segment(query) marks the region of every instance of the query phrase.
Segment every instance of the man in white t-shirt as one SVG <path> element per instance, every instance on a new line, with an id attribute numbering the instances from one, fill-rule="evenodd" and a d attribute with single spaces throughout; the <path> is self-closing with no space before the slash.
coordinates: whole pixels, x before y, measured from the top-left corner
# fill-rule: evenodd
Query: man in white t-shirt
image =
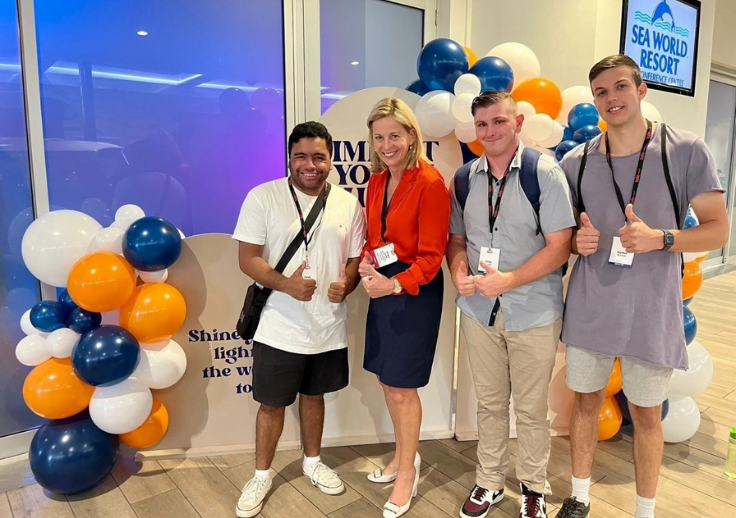
<path id="1" fill-rule="evenodd" d="M 319 490 L 332 496 L 345 490 L 338 474 L 322 463 L 319 456 L 324 420 L 324 394 L 347 387 L 349 376 L 346 296 L 354 290 L 360 279 L 358 269 L 364 238 L 364 214 L 357 198 L 338 186 L 327 184 L 333 148 L 332 138 L 322 123 L 308 122 L 295 126 L 288 140 L 290 177 L 263 184 L 253 189 L 243 203 L 233 238 L 240 242 L 239 257 L 241 270 L 261 285 L 273 290 L 263 310 L 253 341 L 253 398 L 260 403 L 256 424 L 256 474 L 244 487 L 236 508 L 236 515 L 243 518 L 257 515 L 272 484 L 269 470 L 284 423 L 285 408 L 295 402 L 298 393 L 301 430 L 304 453 L 303 472 Z M 315 202 L 324 203 L 324 207 L 282 274 L 274 269 L 295 236 L 306 231 L 308 216 Z"/>

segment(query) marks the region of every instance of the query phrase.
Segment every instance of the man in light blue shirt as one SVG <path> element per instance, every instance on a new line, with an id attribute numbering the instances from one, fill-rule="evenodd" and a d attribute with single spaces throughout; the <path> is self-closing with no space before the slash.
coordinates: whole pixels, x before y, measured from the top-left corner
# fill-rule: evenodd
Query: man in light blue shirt
<path id="1" fill-rule="evenodd" d="M 519 136 L 524 117 L 517 113 L 516 102 L 506 92 L 485 92 L 475 99 L 472 106 L 477 136 L 485 151 L 483 156 L 459 169 L 451 185 L 452 209 L 447 257 L 458 294 L 457 303 L 461 311 L 461 328 L 465 336 L 478 403 L 478 465 L 475 486 L 466 500 L 460 514 L 466 518 L 481 518 L 487 514 L 491 505 L 501 501 L 509 462 L 509 399 L 513 394 L 519 444 L 516 472 L 521 483 L 522 497 L 520 518 L 547 518 L 544 494 L 550 445 L 547 395 L 559 340 L 563 307 L 562 274 L 570 254 L 570 242 L 575 221 L 568 184 L 563 172 L 553 159 L 521 144 Z"/>

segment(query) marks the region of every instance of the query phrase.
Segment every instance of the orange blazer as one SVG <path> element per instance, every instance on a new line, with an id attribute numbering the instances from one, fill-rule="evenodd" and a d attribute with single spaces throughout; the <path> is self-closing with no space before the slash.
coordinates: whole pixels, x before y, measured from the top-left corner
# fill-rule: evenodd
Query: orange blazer
<path id="1" fill-rule="evenodd" d="M 442 175 L 431 165 L 421 159 L 418 167 L 405 171 L 396 189 L 390 204 L 387 216 L 385 237 L 387 242 L 393 243 L 399 260 L 411 265 L 407 270 L 394 276 L 408 294 L 417 295 L 419 291 L 419 286 L 430 282 L 438 273 L 447 248 L 450 214 L 450 197 Z M 367 220 L 367 241 L 363 250 L 372 250 L 386 245 L 381 236 L 381 213 L 386 184 L 390 173 L 386 170 L 372 175 L 368 184 L 365 204 Z"/>

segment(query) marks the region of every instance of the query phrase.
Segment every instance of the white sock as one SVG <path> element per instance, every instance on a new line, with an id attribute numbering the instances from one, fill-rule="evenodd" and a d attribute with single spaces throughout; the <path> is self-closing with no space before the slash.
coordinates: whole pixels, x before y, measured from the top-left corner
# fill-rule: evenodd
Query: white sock
<path id="1" fill-rule="evenodd" d="M 572 497 L 574 497 L 579 501 L 587 505 L 589 504 L 589 491 L 591 483 L 590 477 L 583 479 L 579 479 L 573 476 L 572 479 Z"/>
<path id="2" fill-rule="evenodd" d="M 311 471 L 312 468 L 319 462 L 320 462 L 320 457 L 319 455 L 315 457 L 308 457 L 305 455 L 303 459 L 303 463 L 302 465 L 303 471 Z"/>
<path id="3" fill-rule="evenodd" d="M 255 476 L 258 477 L 266 478 L 270 478 L 270 469 L 264 470 L 257 470 L 256 468 L 255 472 Z"/>
<path id="4" fill-rule="evenodd" d="M 644 498 L 638 495 L 637 494 L 636 501 L 636 509 L 635 518 L 654 518 L 655 498 Z"/>

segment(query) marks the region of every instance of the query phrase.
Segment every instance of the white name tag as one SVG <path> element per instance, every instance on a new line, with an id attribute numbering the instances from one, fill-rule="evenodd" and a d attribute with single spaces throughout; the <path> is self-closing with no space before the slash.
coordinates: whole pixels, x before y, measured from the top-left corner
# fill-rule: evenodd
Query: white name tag
<path id="1" fill-rule="evenodd" d="M 316 268 L 313 267 L 313 266 L 308 263 L 302 273 L 302 277 L 305 279 L 312 280 L 316 280 L 317 273 Z"/>
<path id="2" fill-rule="evenodd" d="M 486 270 L 482 266 L 480 263 L 483 262 L 497 270 L 499 269 L 500 253 L 500 249 L 497 248 L 481 247 L 478 268 L 478 274 L 485 274 Z"/>
<path id="3" fill-rule="evenodd" d="M 372 251 L 373 255 L 374 261 L 377 267 L 382 267 L 397 262 L 398 258 L 395 252 L 393 243 L 389 243 L 389 244 L 379 248 Z"/>
<path id="4" fill-rule="evenodd" d="M 613 239 L 610 257 L 608 263 L 627 268 L 631 268 L 635 254 L 627 252 L 623 246 L 620 237 L 616 236 Z"/>

